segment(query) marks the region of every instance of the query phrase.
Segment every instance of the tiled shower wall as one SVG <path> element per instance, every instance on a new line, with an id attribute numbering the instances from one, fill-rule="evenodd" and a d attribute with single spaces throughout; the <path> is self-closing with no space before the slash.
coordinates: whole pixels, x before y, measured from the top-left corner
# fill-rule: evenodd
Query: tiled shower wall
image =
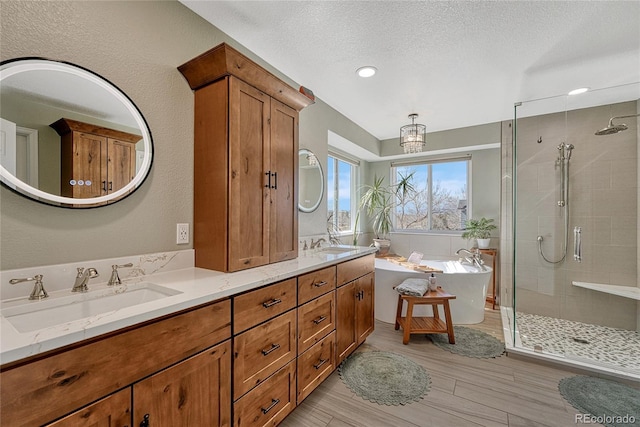
<path id="1" fill-rule="evenodd" d="M 517 119 L 516 176 L 517 181 L 515 232 L 516 310 L 524 312 L 632 330 L 638 329 L 638 309 L 636 300 L 572 286 L 572 281 L 638 286 L 638 232 L 638 133 L 636 117 L 622 120 L 630 129 L 615 135 L 595 136 L 593 132 L 606 126 L 611 116 L 638 114 L 638 103 L 636 101 Z M 564 240 L 564 221 L 561 208 L 557 206 L 560 179 L 556 161 L 558 154 L 557 145 L 566 142 L 575 146 L 570 162 L 569 215 L 569 240 L 566 259 L 557 265 L 548 264 L 538 255 L 537 236 L 544 236 L 543 248 L 547 259 L 561 259 Z M 503 192 L 502 197 L 503 245 L 508 245 L 511 217 L 510 168 L 512 156 L 508 127 L 512 122 L 504 122 L 503 127 Z M 504 255 L 502 305 L 509 305 L 511 296 L 510 259 Z M 582 262 L 573 261 L 573 229 L 576 225 L 582 227 Z M 526 114 L 526 105 L 519 108 L 518 115 Z M 505 255 L 510 248 L 502 247 Z"/>

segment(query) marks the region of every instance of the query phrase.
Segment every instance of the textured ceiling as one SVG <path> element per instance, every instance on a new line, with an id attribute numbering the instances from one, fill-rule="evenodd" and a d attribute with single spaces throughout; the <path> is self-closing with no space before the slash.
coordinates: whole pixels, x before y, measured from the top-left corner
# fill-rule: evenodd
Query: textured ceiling
<path id="1" fill-rule="evenodd" d="M 564 94 L 577 87 L 601 88 L 640 81 L 640 1 L 571 2 L 551 1 L 245 1 L 181 1 L 185 5 L 295 81 L 313 90 L 315 95 L 381 140 L 398 136 L 400 126 L 409 123 L 408 113 L 417 113 L 429 132 L 511 119 L 515 102 Z M 354 70 L 364 65 L 378 67 L 378 74 L 368 79 L 359 78 Z"/>

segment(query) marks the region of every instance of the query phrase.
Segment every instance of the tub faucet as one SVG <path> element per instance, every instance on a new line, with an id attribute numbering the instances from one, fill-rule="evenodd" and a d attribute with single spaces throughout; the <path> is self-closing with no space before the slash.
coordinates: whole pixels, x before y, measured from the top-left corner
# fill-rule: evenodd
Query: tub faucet
<path id="1" fill-rule="evenodd" d="M 312 249 L 319 248 L 321 242 L 325 242 L 327 241 L 323 238 L 318 239 L 315 243 L 313 240 L 313 237 L 311 240 L 310 249 Z"/>
<path id="2" fill-rule="evenodd" d="M 481 259 L 481 255 L 479 250 L 470 251 L 463 248 L 456 251 L 456 255 L 460 255 L 460 253 L 465 253 L 471 256 L 462 257 L 461 260 L 464 259 L 468 263 L 475 266 L 481 270 L 479 271 L 487 271 L 484 265 L 484 261 Z"/>
<path id="3" fill-rule="evenodd" d="M 87 284 L 90 278 L 94 278 L 99 276 L 99 274 L 95 268 L 86 268 L 88 269 L 81 268 L 77 268 L 77 274 L 73 288 L 72 287 L 72 292 L 87 292 L 88 290 Z"/>

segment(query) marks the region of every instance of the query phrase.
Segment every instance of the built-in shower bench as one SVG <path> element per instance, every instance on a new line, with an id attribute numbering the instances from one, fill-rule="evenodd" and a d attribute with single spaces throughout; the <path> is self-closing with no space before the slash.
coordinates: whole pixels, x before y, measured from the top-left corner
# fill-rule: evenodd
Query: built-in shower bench
<path id="1" fill-rule="evenodd" d="M 611 294 L 619 296 L 633 299 L 640 300 L 640 288 L 631 286 L 614 285 L 574 281 L 571 283 L 575 286 Z"/>

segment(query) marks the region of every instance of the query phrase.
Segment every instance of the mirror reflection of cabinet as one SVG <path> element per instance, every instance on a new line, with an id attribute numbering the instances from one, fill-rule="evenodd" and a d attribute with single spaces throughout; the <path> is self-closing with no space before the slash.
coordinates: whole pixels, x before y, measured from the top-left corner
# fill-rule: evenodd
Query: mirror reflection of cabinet
<path id="1" fill-rule="evenodd" d="M 128 184 L 134 177 L 136 173 L 136 143 L 141 140 L 142 136 L 63 118 L 49 125 L 61 136 L 61 195 L 65 197 L 80 198 L 90 198 L 103 196 L 119 190 Z"/>

